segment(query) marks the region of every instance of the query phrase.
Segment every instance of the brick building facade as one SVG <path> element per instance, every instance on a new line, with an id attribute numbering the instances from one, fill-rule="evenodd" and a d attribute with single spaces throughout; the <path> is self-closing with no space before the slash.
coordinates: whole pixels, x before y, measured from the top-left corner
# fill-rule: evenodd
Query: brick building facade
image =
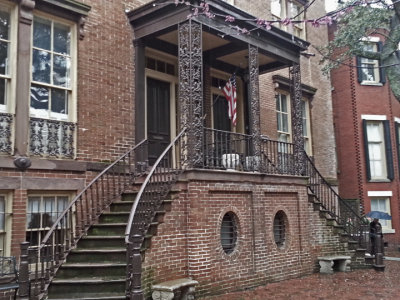
<path id="1" fill-rule="evenodd" d="M 22 1 L 0 0 L 0 11 L 4 20 L 2 43 L 8 47 L 7 66 L 1 73 L 3 99 L 0 103 L 0 207 L 2 216 L 2 256 L 20 255 L 20 242 L 29 241 L 31 247 L 38 246 L 56 219 L 81 190 L 107 166 L 150 133 L 149 129 L 154 123 L 147 120 L 150 103 L 145 101 L 152 83 L 157 93 L 167 90 L 169 95 L 167 143 L 177 136 L 185 115 L 180 98 L 184 91 L 179 81 L 178 70 L 184 70 L 176 54 L 177 36 L 184 41 L 182 33 L 174 27 L 171 31 L 144 26 L 140 15 L 148 13 L 149 18 L 160 12 L 166 15 L 166 26 L 184 14 L 184 6 L 165 5 L 162 1 L 155 1 L 154 15 L 148 1 L 119 0 L 105 1 L 56 1 L 38 0 Z M 171 193 L 172 203 L 142 259 L 142 287 L 148 294 L 153 283 L 181 277 L 191 277 L 199 282 L 198 295 L 215 294 L 295 277 L 317 271 L 317 255 L 346 253 L 347 249 L 309 201 L 307 178 L 285 169 L 278 175 L 245 171 L 243 165 L 233 172 L 219 166 L 219 170 L 191 168 L 180 176 Z M 296 135 L 300 135 L 320 172 L 332 183 L 336 185 L 336 163 L 330 88 L 330 80 L 321 74 L 317 57 L 299 55 L 307 48 L 301 38 L 317 46 L 327 42 L 327 32 L 322 28 L 314 28 L 308 24 L 295 28 L 282 26 L 283 30 L 261 31 L 260 53 L 253 54 L 254 33 L 237 37 L 235 33 L 226 39 L 204 18 L 203 23 L 203 50 L 209 57 L 204 55 L 202 68 L 203 120 L 206 127 L 216 130 L 219 122 L 214 104 L 221 101 L 219 86 L 224 85 L 234 70 L 239 69 L 237 76 L 238 108 L 238 126 L 227 129 L 248 138 L 258 131 L 264 137 L 284 143 L 295 142 Z M 291 2 L 281 0 L 279 9 L 271 7 L 271 1 L 216 1 L 213 8 L 223 8 L 239 17 L 254 15 L 266 19 L 287 17 Z M 295 80 L 288 70 L 296 64 L 300 64 L 302 100 L 298 108 L 292 107 L 296 95 L 293 91 Z M 233 249 L 226 249 L 221 241 L 223 224 L 231 224 L 235 231 Z M 322 0 L 307 8 L 305 17 L 312 19 L 325 14 Z M 255 68 L 261 70 L 259 77 L 246 78 L 246 69 L 256 55 L 260 55 Z M 291 120 L 294 110 L 299 109 L 304 131 L 298 132 Z M 237 52 L 250 61 L 239 64 L 226 43 L 232 40 Z M 213 42 L 218 43 L 220 52 L 226 51 L 228 57 L 214 61 Z M 259 111 L 252 112 L 250 97 L 259 98 Z M 279 145 L 278 150 L 281 163 L 292 157 L 285 158 Z M 298 0 L 294 8 L 300 10 L 306 2 Z M 156 162 L 148 150 L 150 164 Z M 89 214 L 93 201 L 84 212 Z M 222 32 L 230 28 L 224 23 Z M 273 34 L 270 40 L 262 35 Z M 268 47 L 277 47 L 271 53 Z"/>
<path id="2" fill-rule="evenodd" d="M 356 200 L 361 208 L 361 214 L 365 214 L 371 211 L 380 211 L 387 212 L 392 216 L 392 220 L 382 220 L 384 238 L 391 248 L 399 245 L 399 143 L 398 129 L 400 109 L 399 101 L 394 97 L 390 89 L 390 84 L 386 80 L 383 69 L 379 69 L 379 61 L 370 60 L 373 67 L 369 74 L 364 67 L 366 59 L 358 57 L 352 60 L 352 65 L 360 67 L 358 69 L 346 66 L 341 66 L 331 72 L 332 83 L 333 87 L 332 98 L 334 113 L 334 119 L 338 158 L 338 177 L 340 189 L 340 194 L 343 198 Z M 383 36 L 372 36 L 368 43 L 375 51 L 379 51 Z M 336 26 L 330 26 L 329 32 L 332 37 Z"/>

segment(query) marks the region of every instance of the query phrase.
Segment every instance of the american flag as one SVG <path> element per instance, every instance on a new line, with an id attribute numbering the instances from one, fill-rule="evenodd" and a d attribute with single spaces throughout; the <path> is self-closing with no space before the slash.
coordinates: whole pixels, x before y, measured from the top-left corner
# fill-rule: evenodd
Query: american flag
<path id="1" fill-rule="evenodd" d="M 236 90 L 236 77 L 234 73 L 229 79 L 223 89 L 223 92 L 228 102 L 228 114 L 233 126 L 236 126 L 236 116 L 237 118 L 236 109 L 236 103 L 237 99 Z"/>

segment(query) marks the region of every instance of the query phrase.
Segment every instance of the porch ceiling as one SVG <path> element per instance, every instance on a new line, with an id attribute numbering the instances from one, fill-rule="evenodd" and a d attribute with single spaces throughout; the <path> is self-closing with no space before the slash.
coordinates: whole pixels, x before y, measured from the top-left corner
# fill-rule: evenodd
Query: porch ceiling
<path id="1" fill-rule="evenodd" d="M 274 27 L 270 30 L 255 27 L 254 23 L 247 21 L 240 21 L 240 27 L 250 30 L 250 34 L 240 34 L 223 20 L 218 18 L 210 19 L 202 14 L 192 19 L 203 25 L 202 43 L 204 62 L 214 68 L 229 72 L 237 71 L 244 72 L 248 67 L 248 44 L 255 46 L 259 49 L 259 61 L 260 73 L 263 73 L 289 66 L 293 63 L 299 63 L 300 52 L 308 48 L 308 43 Z M 133 28 L 136 39 L 142 39 L 148 47 L 154 48 L 174 55 L 178 55 L 178 24 L 187 21 L 187 16 L 191 13 L 189 5 L 177 5 L 166 0 L 156 0 L 132 11 L 127 14 Z M 221 0 L 207 0 L 212 12 L 220 14 L 233 16 L 238 20 L 246 20 L 256 18 Z"/>

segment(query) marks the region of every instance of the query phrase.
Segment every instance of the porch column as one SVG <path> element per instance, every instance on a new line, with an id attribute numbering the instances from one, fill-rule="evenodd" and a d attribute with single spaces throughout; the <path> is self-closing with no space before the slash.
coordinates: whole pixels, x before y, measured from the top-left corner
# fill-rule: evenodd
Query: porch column
<path id="1" fill-rule="evenodd" d="M 294 171 L 296 175 L 300 175 L 304 174 L 305 169 L 304 144 L 303 132 L 302 109 L 302 98 L 301 81 L 300 64 L 295 64 L 290 68 L 291 84 L 291 102 L 292 112 L 291 117 L 293 138 L 294 148 Z"/>
<path id="2" fill-rule="evenodd" d="M 250 133 L 252 137 L 253 155 L 256 156 L 261 156 L 260 119 L 260 110 L 259 87 L 259 71 L 258 48 L 249 44 L 248 54 L 249 54 L 248 62 L 249 66 L 249 97 L 250 95 L 249 104 L 249 125 Z"/>
<path id="3" fill-rule="evenodd" d="M 187 166 L 192 167 L 201 166 L 203 163 L 203 98 L 202 70 L 203 66 L 202 55 L 202 25 L 190 20 L 179 25 L 178 30 L 178 49 L 179 85 L 179 97 L 178 106 L 179 104 L 180 130 L 187 127 L 187 139 L 185 145 L 182 150 L 182 160 L 185 156 Z"/>
<path id="4" fill-rule="evenodd" d="M 146 120 L 145 97 L 145 45 L 142 39 L 138 39 L 133 41 L 135 53 L 135 60 L 135 143 L 137 144 L 141 141 L 146 137 Z M 138 154 L 137 161 L 142 163 L 146 161 L 148 157 L 146 146 L 145 149 Z"/>

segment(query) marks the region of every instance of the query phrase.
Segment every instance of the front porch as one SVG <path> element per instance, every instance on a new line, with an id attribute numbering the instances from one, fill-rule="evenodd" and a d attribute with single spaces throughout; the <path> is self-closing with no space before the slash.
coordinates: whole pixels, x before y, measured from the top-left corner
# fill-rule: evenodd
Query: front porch
<path id="1" fill-rule="evenodd" d="M 270 145 L 270 150 L 281 161 L 299 156 L 295 161 L 302 161 L 303 135 L 301 112 L 301 103 L 300 54 L 309 45 L 304 41 L 276 28 L 267 29 L 261 25 L 256 25 L 249 21 L 253 17 L 222 0 L 208 2 L 208 10 L 214 17 L 204 13 L 192 14 L 195 7 L 201 11 L 201 2 L 192 1 L 190 5 L 180 4 L 176 5 L 167 1 L 154 1 L 128 13 L 135 37 L 135 79 L 136 87 L 135 134 L 136 140 L 147 138 L 149 142 L 149 151 L 143 158 L 153 165 L 157 158 L 182 129 L 187 128 L 187 162 L 190 167 L 221 168 L 258 171 L 267 142 L 262 136 L 271 133 L 270 139 L 277 139 L 277 128 L 261 128 L 260 94 L 262 93 L 269 103 L 275 104 L 275 94 L 260 89 L 260 75 L 288 67 L 290 71 L 289 85 L 291 106 L 292 142 L 296 146 Z M 228 114 L 228 103 L 222 91 L 225 84 L 231 77 L 235 77 L 237 89 L 236 110 L 236 122 Z M 236 22 L 230 23 L 216 16 L 231 16 Z M 239 161 L 237 166 L 228 165 L 227 162 Z M 271 162 L 270 166 L 278 166 L 277 162 Z M 299 174 L 302 170 L 297 170 L 294 174 Z"/>

